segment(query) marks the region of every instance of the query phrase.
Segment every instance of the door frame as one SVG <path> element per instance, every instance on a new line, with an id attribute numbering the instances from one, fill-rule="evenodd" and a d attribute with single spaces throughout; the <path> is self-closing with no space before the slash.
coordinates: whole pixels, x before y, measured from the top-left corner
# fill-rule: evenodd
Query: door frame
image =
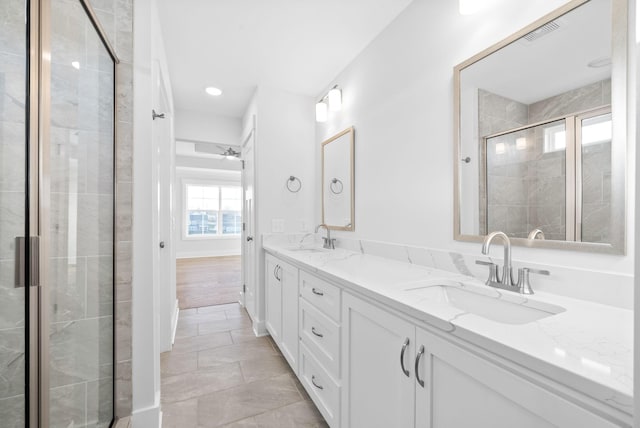
<path id="1" fill-rule="evenodd" d="M 241 179 L 242 193 L 242 203 L 243 225 L 241 236 L 241 271 L 242 289 L 240 295 L 240 304 L 247 309 L 246 294 L 247 283 L 253 280 L 255 284 L 255 263 L 253 263 L 253 275 L 251 275 L 250 257 L 248 255 L 251 246 L 247 240 L 248 236 L 248 231 L 255 232 L 255 170 L 254 168 L 253 183 L 248 183 L 245 171 L 245 161 L 243 158 L 242 163 Z M 253 146 L 251 163 L 255 166 L 255 148 L 256 118 L 253 114 L 251 121 L 250 128 L 242 140 L 241 149 L 244 158 L 245 149 L 250 144 Z M 252 209 L 248 210 L 246 199 L 246 192 L 249 184 L 253 187 Z M 249 313 L 250 317 L 254 318 L 255 314 Z M 254 248 L 253 255 L 255 260 L 256 253 Z M 246 227 L 250 223 L 253 227 Z M 253 215 L 248 215 L 249 210 Z M 255 247 L 255 236 L 253 242 Z"/>

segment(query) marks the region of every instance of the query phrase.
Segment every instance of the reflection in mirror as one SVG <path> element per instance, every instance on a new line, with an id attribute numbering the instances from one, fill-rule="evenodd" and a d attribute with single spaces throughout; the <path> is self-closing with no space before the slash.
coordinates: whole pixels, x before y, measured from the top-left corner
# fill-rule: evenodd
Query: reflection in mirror
<path id="1" fill-rule="evenodd" d="M 624 166 L 626 121 L 625 117 L 626 23 L 617 22 L 612 12 L 627 4 L 618 0 L 577 0 L 495 46 L 456 67 L 457 124 L 456 181 L 456 239 L 474 241 L 493 231 L 502 230 L 518 244 L 624 253 L 624 218 L 625 168 L 612 168 L 613 163 Z M 616 128 L 623 131 L 616 134 L 622 138 L 614 138 Z M 611 93 L 623 95 L 616 99 Z"/>
<path id="2" fill-rule="evenodd" d="M 354 159 L 354 131 L 351 127 L 322 142 L 322 203 L 323 207 L 322 222 L 332 229 L 354 231 L 354 175 L 353 171 Z"/>

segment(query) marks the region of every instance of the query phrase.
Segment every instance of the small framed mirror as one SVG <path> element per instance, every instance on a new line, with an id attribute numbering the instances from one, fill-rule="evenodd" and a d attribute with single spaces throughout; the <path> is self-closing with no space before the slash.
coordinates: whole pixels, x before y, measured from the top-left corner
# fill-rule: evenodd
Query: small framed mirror
<path id="1" fill-rule="evenodd" d="M 625 252 L 627 111 L 627 61 L 628 17 L 626 0 L 574 0 L 501 42 L 455 67 L 455 141 L 454 236 L 456 240 L 479 242 L 489 233 L 498 230 L 505 232 L 516 245 L 621 254 Z"/>
<path id="2" fill-rule="evenodd" d="M 354 143 L 355 139 L 353 127 L 349 127 L 328 139 L 322 143 L 322 223 L 326 224 L 330 229 L 337 230 L 354 231 Z"/>

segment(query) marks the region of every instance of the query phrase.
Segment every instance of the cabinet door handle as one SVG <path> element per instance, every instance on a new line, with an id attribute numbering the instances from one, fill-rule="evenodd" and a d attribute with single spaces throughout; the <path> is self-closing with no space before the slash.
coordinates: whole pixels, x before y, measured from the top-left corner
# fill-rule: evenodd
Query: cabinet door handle
<path id="1" fill-rule="evenodd" d="M 314 287 L 313 289 L 312 287 L 312 292 L 317 295 L 319 296 L 323 296 L 325 294 L 320 290 L 319 290 Z"/>
<path id="2" fill-rule="evenodd" d="M 282 268 L 279 264 L 277 267 L 277 277 L 278 281 L 281 281 L 282 279 L 281 272 L 282 274 Z"/>
<path id="3" fill-rule="evenodd" d="M 316 328 L 312 326 L 312 330 L 311 328 L 312 333 L 318 337 L 322 338 L 323 336 L 323 334 L 319 333 L 314 329 Z"/>
<path id="4" fill-rule="evenodd" d="M 316 383 L 315 379 L 315 375 L 312 375 L 312 377 L 311 381 L 314 386 L 319 389 L 322 390 L 324 389 L 324 387 Z"/>
<path id="5" fill-rule="evenodd" d="M 406 338 L 403 344 L 400 355 L 400 360 L 402 372 L 408 377 L 410 377 L 410 372 L 405 368 L 404 363 L 404 358 L 406 350 L 410 343 L 410 339 Z"/>
<path id="6" fill-rule="evenodd" d="M 419 370 L 419 366 L 421 359 L 425 353 L 425 349 L 423 345 L 421 345 L 421 346 L 415 360 L 415 367 L 416 379 L 419 385 L 424 388 L 425 382 L 424 384 L 424 380 L 420 379 Z"/>
<path id="7" fill-rule="evenodd" d="M 276 265 L 274 268 L 273 273 L 274 277 L 279 281 L 280 279 L 278 277 L 277 271 L 279 267 L 279 265 Z"/>

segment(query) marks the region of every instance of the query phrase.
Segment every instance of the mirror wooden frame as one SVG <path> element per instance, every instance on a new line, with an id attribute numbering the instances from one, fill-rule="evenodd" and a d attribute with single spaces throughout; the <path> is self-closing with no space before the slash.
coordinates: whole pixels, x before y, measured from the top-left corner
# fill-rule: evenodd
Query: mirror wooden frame
<path id="1" fill-rule="evenodd" d="M 599 253 L 626 254 L 627 194 L 627 145 L 635 142 L 635 131 L 628 127 L 628 95 L 628 65 L 630 30 L 633 26 L 628 21 L 635 20 L 635 16 L 629 16 L 628 0 L 611 0 L 612 6 L 612 68 L 611 78 L 612 82 L 612 94 L 611 107 L 613 115 L 612 162 L 612 172 L 617 173 L 612 178 L 611 211 L 611 225 L 621 225 L 611 230 L 611 243 L 596 243 L 554 240 L 533 240 L 521 238 L 511 238 L 511 244 L 536 248 L 549 248 Z M 483 242 L 485 236 L 465 234 L 461 233 L 461 181 L 460 177 L 461 141 L 460 117 L 461 109 L 460 74 L 464 69 L 525 36 L 543 25 L 560 17 L 591 0 L 574 0 L 537 20 L 519 31 L 454 67 L 454 240 L 468 242 Z"/>
<path id="2" fill-rule="evenodd" d="M 355 146 L 355 131 L 353 127 L 349 127 L 326 140 L 321 143 L 322 160 L 321 167 L 321 181 L 322 223 L 332 230 L 353 231 L 355 228 Z M 350 172 L 350 186 L 344 189 L 350 191 L 350 224 L 347 226 L 342 226 L 326 224 L 325 203 L 325 146 L 348 134 L 350 134 L 349 144 L 350 144 L 349 152 L 350 158 L 349 162 Z"/>

